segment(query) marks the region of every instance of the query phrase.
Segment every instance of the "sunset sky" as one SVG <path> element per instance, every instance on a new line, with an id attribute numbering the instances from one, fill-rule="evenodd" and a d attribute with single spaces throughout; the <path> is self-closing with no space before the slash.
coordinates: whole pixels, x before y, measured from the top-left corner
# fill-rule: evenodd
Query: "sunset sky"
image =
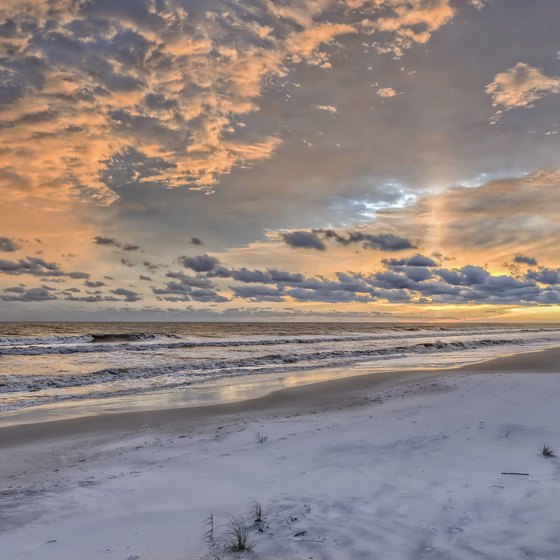
<path id="1" fill-rule="evenodd" d="M 559 321 L 560 312 L 560 1 L 545 0 L 0 0 L 0 317 L 4 320 L 158 320 Z"/>

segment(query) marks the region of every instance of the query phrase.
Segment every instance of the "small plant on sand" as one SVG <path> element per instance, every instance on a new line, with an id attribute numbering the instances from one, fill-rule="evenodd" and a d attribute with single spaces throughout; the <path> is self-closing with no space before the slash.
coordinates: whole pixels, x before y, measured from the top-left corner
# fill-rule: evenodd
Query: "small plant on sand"
<path id="1" fill-rule="evenodd" d="M 263 533 L 268 526 L 266 514 L 263 512 L 261 504 L 256 501 L 255 500 L 251 509 L 251 514 L 255 525 L 259 533 Z"/>
<path id="2" fill-rule="evenodd" d="M 226 546 L 229 551 L 234 552 L 249 552 L 255 547 L 249 540 L 249 532 L 243 517 L 239 516 L 231 516 L 226 534 Z"/>
<path id="3" fill-rule="evenodd" d="M 543 445 L 541 452 L 542 455 L 547 458 L 551 458 L 556 457 L 556 455 L 554 451 L 549 446 L 545 444 L 546 445 Z"/>
<path id="4" fill-rule="evenodd" d="M 256 432 L 255 435 L 255 439 L 258 444 L 263 444 L 268 440 L 268 436 L 264 435 L 259 432 Z"/>
<path id="5" fill-rule="evenodd" d="M 204 522 L 202 526 L 206 529 L 203 538 L 209 545 L 214 545 L 214 517 L 211 511 L 209 515 Z"/>

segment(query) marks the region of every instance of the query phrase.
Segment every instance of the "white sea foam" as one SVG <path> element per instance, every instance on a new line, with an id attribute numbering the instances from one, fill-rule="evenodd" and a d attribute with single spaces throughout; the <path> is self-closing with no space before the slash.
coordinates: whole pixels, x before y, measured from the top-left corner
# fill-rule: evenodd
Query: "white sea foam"
<path id="1" fill-rule="evenodd" d="M 33 336 L 4 334 L 0 339 L 0 410 L 10 410 L 58 401 L 95 398 L 147 392 L 164 389 L 176 389 L 223 379 L 264 374 L 282 375 L 322 368 L 348 367 L 366 363 L 373 369 L 383 367 L 432 367 L 456 365 L 477 359 L 481 360 L 508 353 L 560 345 L 560 329 L 550 327 L 470 326 L 422 326 L 358 328 L 346 325 L 307 328 L 295 325 L 292 335 L 287 334 L 288 329 L 273 325 L 263 325 L 261 335 L 255 334 L 254 327 L 240 326 L 237 330 L 216 325 L 202 329 L 194 335 L 186 329 L 168 327 L 159 331 L 124 331 L 99 329 L 95 332 L 44 334 Z"/>

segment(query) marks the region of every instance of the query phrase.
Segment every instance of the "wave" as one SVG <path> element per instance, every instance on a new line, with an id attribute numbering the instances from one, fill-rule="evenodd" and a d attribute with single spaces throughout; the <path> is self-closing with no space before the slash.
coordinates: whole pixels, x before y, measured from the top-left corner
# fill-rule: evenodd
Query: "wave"
<path id="1" fill-rule="evenodd" d="M 407 334 L 396 332 L 370 335 L 306 336 L 205 340 L 182 340 L 175 336 L 149 333 L 89 334 L 74 336 L 59 336 L 18 338 L 0 337 L 0 355 L 25 355 L 70 354 L 102 352 L 149 352 L 154 350 L 200 348 L 224 348 L 273 346 L 293 344 L 304 345 L 323 343 L 411 340 L 433 335 L 433 331 L 425 330 L 418 330 L 411 334 L 411 330 L 407 328 Z M 470 335 L 483 335 L 487 333 L 478 329 L 455 329 L 447 331 L 438 330 L 438 338 L 445 338 Z M 553 329 L 526 329 L 516 331 L 520 333 L 560 332 Z M 496 335 L 510 333 L 508 329 L 494 329 L 491 333 Z"/>
<path id="2" fill-rule="evenodd" d="M 158 335 L 150 333 L 122 333 L 92 334 L 68 335 L 61 336 L 53 335 L 42 337 L 0 337 L 0 353 L 10 353 L 10 350 L 22 350 L 14 353 L 24 353 L 26 347 L 36 348 L 38 350 L 45 345 L 45 350 L 52 348 L 64 350 L 67 345 L 72 345 L 86 343 L 111 343 L 153 340 L 159 338 L 170 338 L 170 335 Z"/>
<path id="3" fill-rule="evenodd" d="M 381 358 L 441 352 L 448 352 L 483 348 L 492 346 L 521 345 L 527 342 L 519 337 L 506 339 L 485 339 L 473 341 L 461 341 L 445 342 L 440 340 L 407 346 L 354 350 L 336 350 L 294 354 L 269 354 L 256 357 L 236 359 L 191 361 L 141 368 L 109 368 L 85 374 L 67 374 L 42 376 L 10 375 L 0 375 L 0 393 L 6 393 L 22 391 L 40 391 L 46 389 L 76 387 L 120 381 L 166 376 L 174 376 L 182 384 L 190 384 L 195 381 L 214 380 L 226 377 L 233 377 L 263 372 L 274 373 L 278 371 L 273 366 L 278 366 L 284 371 L 299 371 L 310 368 L 334 367 Z M 305 362 L 312 362 L 312 365 L 305 366 Z"/>
<path id="4" fill-rule="evenodd" d="M 126 334 L 95 334 L 87 335 L 92 337 L 91 342 L 95 343 L 110 342 L 124 342 L 133 341 L 152 340 L 158 338 L 157 335 L 149 333 L 128 333 Z"/>

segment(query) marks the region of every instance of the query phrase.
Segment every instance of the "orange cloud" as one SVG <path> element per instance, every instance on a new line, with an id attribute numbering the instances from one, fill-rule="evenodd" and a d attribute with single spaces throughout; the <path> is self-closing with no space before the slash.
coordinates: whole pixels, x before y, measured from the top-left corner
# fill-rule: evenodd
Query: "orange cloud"
<path id="1" fill-rule="evenodd" d="M 288 63 L 303 63 L 329 68 L 329 54 L 323 47 L 339 38 L 365 29 L 363 21 L 374 22 L 367 32 L 380 31 L 392 33 L 401 50 L 413 42 L 425 42 L 431 32 L 451 19 L 452 11 L 447 1 L 413 3 L 402 0 L 336 3 L 332 0 L 279 5 L 263 0 L 257 19 L 242 11 L 216 9 L 195 15 L 171 0 L 156 5 L 139 0 L 134 10 L 97 2 L 26 0 L 16 4 L 4 0 L 0 2 L 0 21 L 11 21 L 12 31 L 0 41 L 0 49 L 10 64 L 5 68 L 14 96 L 0 111 L 0 167 L 8 198 L 19 201 L 34 193 L 51 201 L 84 198 L 108 205 L 116 199 L 117 179 L 111 167 L 117 159 L 125 166 L 127 154 L 136 153 L 137 163 L 131 163 L 125 173 L 129 181 L 158 184 L 169 188 L 185 186 L 210 192 L 220 176 L 239 166 L 246 167 L 271 156 L 282 141 L 274 131 L 253 133 L 242 128 L 244 118 L 259 109 L 259 101 L 269 78 L 286 76 Z M 142 158 L 151 160 L 150 166 L 141 162 Z"/>

